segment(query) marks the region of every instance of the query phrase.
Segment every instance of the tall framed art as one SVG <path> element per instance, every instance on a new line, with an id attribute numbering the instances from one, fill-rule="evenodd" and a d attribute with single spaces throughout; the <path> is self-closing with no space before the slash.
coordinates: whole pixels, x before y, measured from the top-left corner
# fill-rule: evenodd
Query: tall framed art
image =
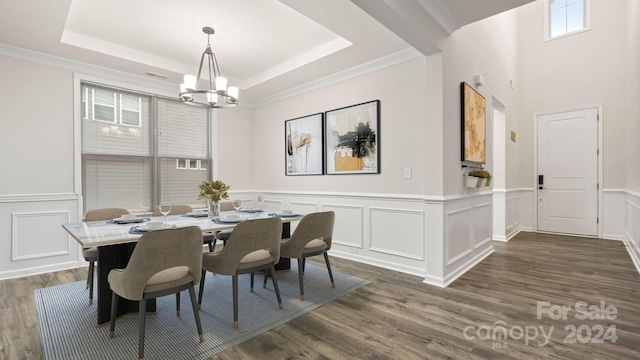
<path id="1" fill-rule="evenodd" d="M 325 162 L 326 174 L 330 175 L 339 174 L 375 174 L 380 173 L 380 151 L 379 147 L 380 135 L 380 100 L 376 100 L 354 105 L 325 112 Z"/>
<path id="2" fill-rule="evenodd" d="M 285 169 L 286 175 L 323 175 L 323 114 L 319 113 L 285 121 Z"/>
<path id="3" fill-rule="evenodd" d="M 467 163 L 486 164 L 486 111 L 485 98 L 468 84 L 463 81 L 460 85 L 461 93 L 461 161 Z"/>

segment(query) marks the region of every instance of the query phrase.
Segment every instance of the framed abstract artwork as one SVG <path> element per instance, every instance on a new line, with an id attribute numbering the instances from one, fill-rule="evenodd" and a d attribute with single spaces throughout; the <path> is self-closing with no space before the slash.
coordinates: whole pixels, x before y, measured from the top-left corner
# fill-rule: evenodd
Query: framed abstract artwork
<path id="1" fill-rule="evenodd" d="M 325 112 L 325 162 L 326 174 L 330 175 L 339 174 L 380 174 L 380 150 L 379 146 L 380 136 L 380 100 L 376 100 L 354 105 Z"/>
<path id="2" fill-rule="evenodd" d="M 486 111 L 485 98 L 468 84 L 462 82 L 460 86 L 461 92 L 461 161 L 467 163 L 486 164 Z"/>
<path id="3" fill-rule="evenodd" d="M 285 167 L 286 175 L 323 175 L 323 114 L 319 113 L 285 121 Z"/>

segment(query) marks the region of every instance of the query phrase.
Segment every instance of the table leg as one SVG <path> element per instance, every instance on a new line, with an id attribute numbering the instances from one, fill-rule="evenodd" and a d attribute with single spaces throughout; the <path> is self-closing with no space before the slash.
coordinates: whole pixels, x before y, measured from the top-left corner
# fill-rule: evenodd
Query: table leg
<path id="1" fill-rule="evenodd" d="M 126 268 L 136 243 L 131 243 L 102 246 L 98 247 L 97 278 L 98 282 L 97 291 L 98 302 L 97 300 L 98 325 L 106 324 L 110 321 L 110 317 L 112 293 L 108 281 L 108 277 L 109 271 L 115 268 Z M 138 301 L 132 301 L 121 297 L 118 301 L 117 317 L 126 313 L 138 313 Z M 155 298 L 147 300 L 147 312 L 156 312 L 156 307 Z"/>

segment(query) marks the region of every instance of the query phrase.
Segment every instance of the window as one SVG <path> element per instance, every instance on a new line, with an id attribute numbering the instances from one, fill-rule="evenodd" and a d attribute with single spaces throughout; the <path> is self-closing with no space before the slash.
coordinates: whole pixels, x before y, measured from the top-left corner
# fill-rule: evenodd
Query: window
<path id="1" fill-rule="evenodd" d="M 112 207 L 120 207 L 135 211 L 154 206 L 163 201 L 180 204 L 200 205 L 197 199 L 199 182 L 211 178 L 206 166 L 210 160 L 209 114 L 207 109 L 191 107 L 174 100 L 91 84 L 82 84 L 82 177 L 84 204 L 85 209 Z M 200 169 L 205 163 L 205 171 L 185 171 L 180 169 Z"/>
<path id="2" fill-rule="evenodd" d="M 590 0 L 544 0 L 545 12 L 545 41 L 588 30 L 590 29 Z"/>

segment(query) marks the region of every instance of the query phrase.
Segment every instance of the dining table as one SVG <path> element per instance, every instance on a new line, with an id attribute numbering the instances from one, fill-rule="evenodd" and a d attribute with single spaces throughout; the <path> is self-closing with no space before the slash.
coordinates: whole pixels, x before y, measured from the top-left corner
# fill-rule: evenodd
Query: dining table
<path id="1" fill-rule="evenodd" d="M 62 226 L 83 248 L 96 247 L 98 251 L 97 272 L 97 322 L 98 326 L 104 325 L 110 321 L 112 293 L 108 281 L 108 275 L 111 270 L 116 268 L 125 269 L 138 240 L 145 232 L 155 230 L 149 228 L 148 223 L 163 222 L 159 229 L 166 228 L 196 226 L 200 227 L 204 235 L 210 235 L 215 232 L 234 228 L 238 223 L 255 219 L 274 217 L 280 217 L 283 223 L 282 232 L 282 239 L 290 237 L 292 222 L 298 221 L 305 215 L 296 213 L 284 213 L 280 210 L 258 209 L 253 210 L 220 212 L 219 217 L 209 218 L 205 211 L 196 211 L 187 214 L 166 216 L 158 216 L 154 217 L 140 216 L 134 218 L 62 224 Z M 116 316 L 138 311 L 138 302 L 125 299 L 119 299 Z M 275 270 L 290 270 L 290 259 L 281 258 Z M 156 312 L 155 299 L 147 301 L 147 312 Z M 228 217 L 235 214 L 239 215 L 239 219 Z"/>

